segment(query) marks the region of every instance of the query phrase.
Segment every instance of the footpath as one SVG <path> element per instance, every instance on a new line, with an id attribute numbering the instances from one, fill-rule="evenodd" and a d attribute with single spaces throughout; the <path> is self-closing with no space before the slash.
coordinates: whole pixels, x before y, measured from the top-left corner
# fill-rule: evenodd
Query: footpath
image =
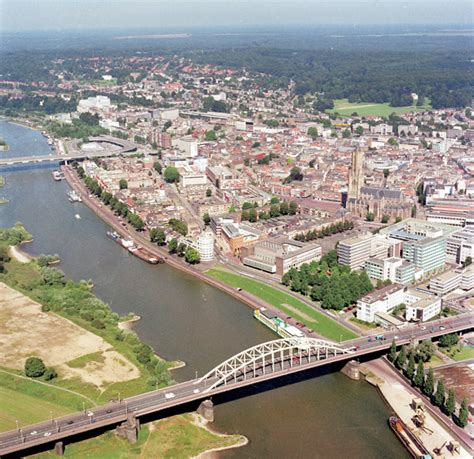
<path id="1" fill-rule="evenodd" d="M 388 364 L 382 359 L 377 359 L 363 364 L 367 371 L 375 375 L 366 377 L 370 382 L 377 386 L 383 397 L 396 414 L 431 453 L 432 457 L 472 459 L 474 451 L 474 443 L 465 430 L 455 425 L 451 419 L 437 412 L 437 408 L 433 407 Z M 421 399 L 424 403 L 424 422 L 423 427 L 417 427 L 413 421 L 416 413 L 412 406 L 414 398 Z M 458 451 L 450 451 L 446 446 L 457 443 L 461 443 Z M 440 454 L 436 454 L 433 450 L 441 448 Z"/>

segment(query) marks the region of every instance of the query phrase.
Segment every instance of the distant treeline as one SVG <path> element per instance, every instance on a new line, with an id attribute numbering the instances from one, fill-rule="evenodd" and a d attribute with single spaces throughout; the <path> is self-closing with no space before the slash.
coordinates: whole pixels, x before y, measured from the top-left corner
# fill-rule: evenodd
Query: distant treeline
<path id="1" fill-rule="evenodd" d="M 469 105 L 473 92 L 472 75 L 470 71 L 470 64 L 464 51 L 432 50 L 423 51 L 365 50 L 303 50 L 299 51 L 269 48 L 252 48 L 248 49 L 220 50 L 209 51 L 195 56 L 195 60 L 225 67 L 243 68 L 272 75 L 278 85 L 287 85 L 292 79 L 296 84 L 296 94 L 317 93 L 323 94 L 322 100 L 326 101 L 329 109 L 332 100 L 346 98 L 353 102 L 390 103 L 394 106 L 406 105 L 412 92 L 430 98 L 433 108 L 454 107 L 464 107 Z"/>

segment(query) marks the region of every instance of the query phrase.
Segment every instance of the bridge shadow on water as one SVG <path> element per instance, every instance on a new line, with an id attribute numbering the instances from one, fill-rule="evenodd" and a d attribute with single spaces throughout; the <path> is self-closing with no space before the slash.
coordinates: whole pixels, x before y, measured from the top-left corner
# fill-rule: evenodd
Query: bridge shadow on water
<path id="1" fill-rule="evenodd" d="M 215 406 L 238 400 L 243 398 L 260 394 L 283 387 L 288 386 L 337 372 L 341 370 L 347 362 L 336 362 L 319 367 L 309 369 L 296 373 L 279 377 L 274 379 L 260 382 L 257 380 L 253 383 L 247 386 L 233 389 L 229 387 L 229 391 L 208 397 L 204 393 L 202 398 L 197 400 L 179 405 L 174 407 L 161 410 L 155 413 L 140 416 L 140 423 L 144 424 L 174 416 L 190 412 L 196 411 L 203 400 L 211 399 Z M 114 428 L 120 424 L 103 427 L 99 427 L 93 431 L 76 434 L 63 440 L 65 448 L 70 444 L 93 438 L 114 429 Z M 54 442 L 27 449 L 22 452 L 21 457 L 29 455 L 37 454 L 54 449 Z M 359 357 L 357 360 L 361 362 L 372 360 L 386 354 L 386 350 L 377 353 L 373 353 L 368 356 Z M 18 454 L 1 456 L 7 458 L 20 457 Z"/>

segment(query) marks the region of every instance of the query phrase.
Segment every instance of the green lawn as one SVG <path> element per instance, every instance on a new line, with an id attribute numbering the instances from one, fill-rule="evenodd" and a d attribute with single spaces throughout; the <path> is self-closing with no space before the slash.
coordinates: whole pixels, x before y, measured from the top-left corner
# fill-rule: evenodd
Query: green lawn
<path id="1" fill-rule="evenodd" d="M 428 103 L 421 107 L 412 106 L 400 107 L 392 107 L 387 103 L 370 103 L 372 102 L 351 103 L 346 99 L 334 100 L 334 109 L 327 110 L 328 113 L 337 113 L 342 116 L 349 116 L 356 111 L 359 116 L 376 116 L 387 117 L 391 114 L 394 113 L 398 114 L 410 112 L 418 112 L 431 109 L 431 105 Z"/>
<path id="2" fill-rule="evenodd" d="M 320 335 L 335 341 L 352 339 L 358 336 L 350 330 L 340 325 L 320 312 L 310 307 L 294 297 L 270 286 L 246 277 L 240 275 L 217 269 L 210 269 L 207 274 L 235 288 L 240 288 L 265 301 L 286 314 L 305 324 L 308 328 L 312 329 Z"/>
<path id="3" fill-rule="evenodd" d="M 454 360 L 458 361 L 463 360 L 470 359 L 474 358 L 474 348 L 464 346 L 460 351 L 455 353 L 452 357 Z"/>

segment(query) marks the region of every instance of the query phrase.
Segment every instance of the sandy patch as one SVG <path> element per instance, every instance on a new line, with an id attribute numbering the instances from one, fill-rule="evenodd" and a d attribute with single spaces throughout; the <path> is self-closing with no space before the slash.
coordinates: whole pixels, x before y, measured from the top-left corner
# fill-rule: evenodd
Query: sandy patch
<path id="1" fill-rule="evenodd" d="M 294 313 L 298 315 L 304 320 L 310 322 L 316 322 L 316 320 L 312 317 L 311 317 L 307 314 L 303 312 L 291 305 L 284 303 L 281 305 L 288 309 Z"/>
<path id="2" fill-rule="evenodd" d="M 17 246 L 10 246 L 9 253 L 12 258 L 21 263 L 27 263 L 31 261 L 32 257 L 19 249 Z"/>
<path id="3" fill-rule="evenodd" d="M 30 356 L 37 356 L 43 359 L 47 366 L 54 366 L 62 377 L 79 377 L 83 380 L 99 386 L 112 382 L 125 381 L 137 378 L 140 374 L 137 368 L 120 354 L 115 351 L 100 337 L 51 312 L 45 313 L 41 311 L 41 305 L 0 282 L 0 349 L 9 351 L 0 353 L 0 366 L 17 369 L 23 369 L 26 358 Z M 98 352 L 102 353 L 101 362 L 89 362 L 80 368 L 70 368 L 66 363 L 79 357 Z"/>

